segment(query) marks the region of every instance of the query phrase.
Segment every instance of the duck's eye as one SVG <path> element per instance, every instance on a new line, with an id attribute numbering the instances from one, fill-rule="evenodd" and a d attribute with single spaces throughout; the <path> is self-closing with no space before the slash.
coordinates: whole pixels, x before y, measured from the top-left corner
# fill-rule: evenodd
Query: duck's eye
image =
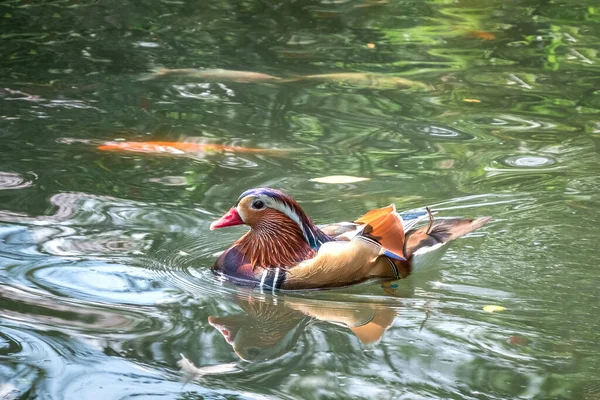
<path id="1" fill-rule="evenodd" d="M 264 208 L 265 207 L 265 203 L 261 200 L 255 200 L 252 204 L 252 208 L 259 210 Z"/>

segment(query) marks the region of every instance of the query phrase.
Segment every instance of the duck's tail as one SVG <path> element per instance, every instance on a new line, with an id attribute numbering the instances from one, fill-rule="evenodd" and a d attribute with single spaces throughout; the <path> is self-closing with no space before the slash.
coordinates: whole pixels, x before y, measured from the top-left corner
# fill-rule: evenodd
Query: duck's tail
<path id="1" fill-rule="evenodd" d="M 404 244 L 404 253 L 407 259 L 434 250 L 455 239 L 473 231 L 479 228 L 491 220 L 491 217 L 482 217 L 474 219 L 449 219 L 439 220 L 435 222 L 431 219 L 430 224 L 421 228 L 411 230 L 406 233 Z"/>

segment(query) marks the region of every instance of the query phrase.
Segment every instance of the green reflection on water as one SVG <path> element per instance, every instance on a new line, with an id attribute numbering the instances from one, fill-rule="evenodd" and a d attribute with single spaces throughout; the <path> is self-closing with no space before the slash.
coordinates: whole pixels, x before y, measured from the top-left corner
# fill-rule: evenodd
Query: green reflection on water
<path id="1" fill-rule="evenodd" d="M 182 398 L 254 398 L 260 394 L 276 398 L 522 398 L 593 399 L 598 397 L 598 286 L 594 240 L 597 235 L 600 76 L 598 8 L 591 1 L 440 1 L 252 2 L 118 2 L 13 0 L 0 5 L 0 38 L 3 50 L 0 62 L 0 204 L 0 394 L 13 398 L 121 398 L 128 396 Z M 346 220 L 394 201 L 400 210 L 432 205 L 444 216 L 493 215 L 494 223 L 449 247 L 441 259 L 387 293 L 377 285 L 301 295 L 260 295 L 219 283 L 208 270 L 218 253 L 242 233 L 238 230 L 209 233 L 207 226 L 250 186 L 280 187 L 294 196 L 317 223 Z M 131 141 L 192 140 L 251 148 L 284 149 L 287 155 L 207 152 L 177 156 L 99 152 L 97 145 L 118 139 Z M 158 67 L 254 71 L 284 78 L 287 82 L 249 83 L 195 79 L 139 81 L 139 77 Z M 353 322 L 371 311 L 392 319 L 381 323 L 381 335 L 370 342 L 353 330 Z M 182 387 L 178 364 L 181 353 L 204 373 Z M 334 185 L 311 182 L 311 178 L 337 174 L 371 178 L 355 184 Z M 303 75 L 372 73 L 368 79 L 295 80 Z M 423 82 L 428 88 L 397 88 L 382 79 L 391 76 Z M 230 339 L 208 322 L 220 318 L 243 335 Z M 500 304 L 508 310 L 492 315 L 481 310 L 487 304 Z M 217 365 L 222 369 L 208 373 L 201 368 Z"/>

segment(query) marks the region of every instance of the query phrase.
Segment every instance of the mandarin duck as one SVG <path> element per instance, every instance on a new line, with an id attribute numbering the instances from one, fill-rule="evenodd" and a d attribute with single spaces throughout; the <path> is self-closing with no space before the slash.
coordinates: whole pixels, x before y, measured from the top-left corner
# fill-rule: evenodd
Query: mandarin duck
<path id="1" fill-rule="evenodd" d="M 394 280 L 410 276 L 413 258 L 417 255 L 439 247 L 482 226 L 489 221 L 489 217 L 470 219 L 446 219 L 434 221 L 430 210 L 405 215 L 404 219 L 396 210 L 394 205 L 370 211 L 354 221 L 317 226 L 313 223 L 295 200 L 282 191 L 270 188 L 254 188 L 241 193 L 234 207 L 219 219 L 210 225 L 210 230 L 244 224 L 249 226 L 250 230 L 220 255 L 213 267 L 213 272 L 237 284 L 277 290 L 321 289 L 347 286 L 373 279 Z M 429 218 L 429 224 L 417 230 L 414 225 Z"/>
<path id="2" fill-rule="evenodd" d="M 379 304 L 361 303 L 285 297 L 279 301 L 274 297 L 236 296 L 236 302 L 241 308 L 242 312 L 225 316 L 208 316 L 208 323 L 220 332 L 239 358 L 249 362 L 276 358 L 292 350 L 301 335 L 311 323 L 321 321 L 345 327 L 365 345 L 376 344 L 393 323 L 397 313 L 387 305 Z"/>

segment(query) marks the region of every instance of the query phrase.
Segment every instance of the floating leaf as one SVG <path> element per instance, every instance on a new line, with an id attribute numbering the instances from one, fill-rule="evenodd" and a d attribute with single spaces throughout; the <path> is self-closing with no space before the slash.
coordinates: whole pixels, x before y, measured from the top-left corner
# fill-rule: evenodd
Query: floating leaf
<path id="1" fill-rule="evenodd" d="M 330 184 L 339 184 L 354 183 L 363 181 L 370 180 L 370 178 L 356 177 L 352 176 L 340 175 L 334 175 L 330 176 L 323 177 L 310 179 L 310 181 L 314 182 Z"/>
<path id="2" fill-rule="evenodd" d="M 506 308 L 501 306 L 495 305 L 487 305 L 483 307 L 483 310 L 490 313 L 506 311 Z"/>
<path id="3" fill-rule="evenodd" d="M 371 49 L 375 48 L 377 46 L 373 43 L 367 43 L 366 46 Z"/>
<path id="4" fill-rule="evenodd" d="M 477 99 L 474 99 L 467 98 L 463 99 L 464 102 L 475 103 L 480 103 L 481 101 Z"/>

